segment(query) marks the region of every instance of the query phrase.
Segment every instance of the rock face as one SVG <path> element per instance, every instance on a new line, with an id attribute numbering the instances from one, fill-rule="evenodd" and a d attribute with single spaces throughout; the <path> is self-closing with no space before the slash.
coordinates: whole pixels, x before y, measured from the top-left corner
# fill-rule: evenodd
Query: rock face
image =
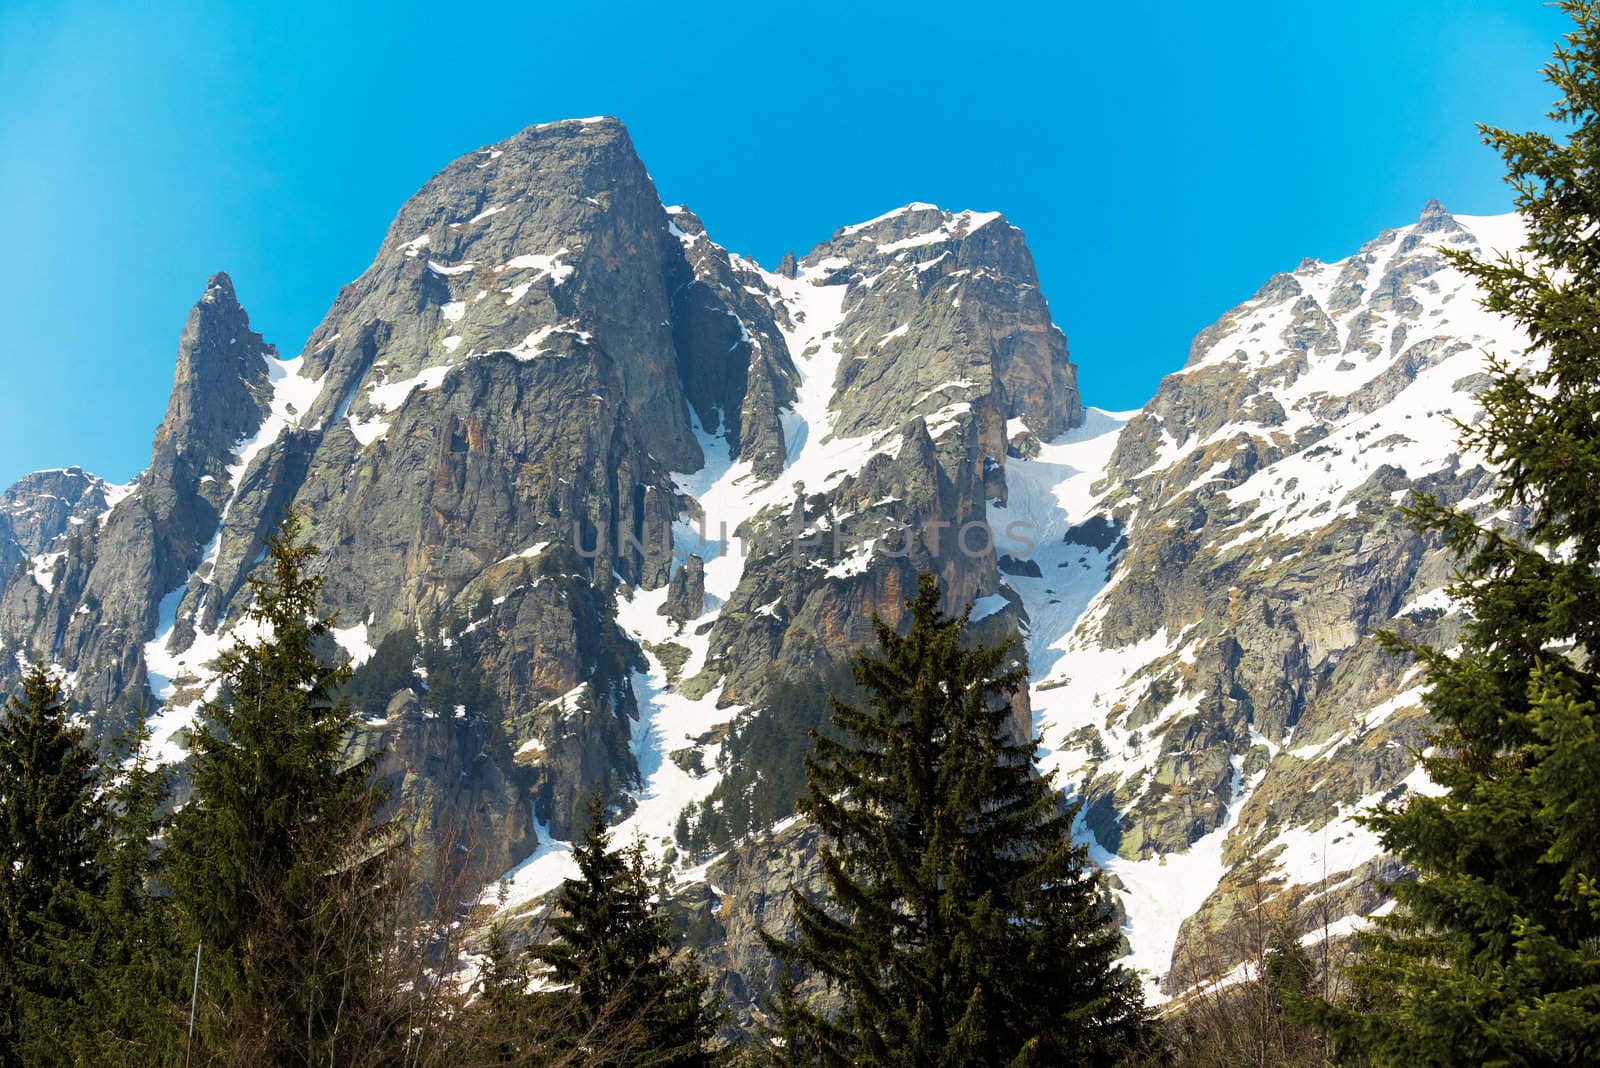
<path id="1" fill-rule="evenodd" d="M 1489 478 L 1477 459 L 1457 454 L 1450 418 L 1474 419 L 1485 352 L 1523 359 L 1524 339 L 1476 306 L 1475 290 L 1439 254 L 1440 247 L 1504 249 L 1521 241 L 1515 218 L 1455 219 L 1431 203 L 1414 226 L 1384 233 L 1338 264 L 1306 261 L 1197 336 L 1186 367 L 1163 381 L 1154 399 L 1116 434 L 1088 507 L 1125 545 L 1072 628 L 1034 629 L 1030 639 L 1036 705 L 1053 765 L 1085 800 L 1084 825 L 1125 887 L 1136 961 L 1158 978 L 1188 958 L 1197 933 L 1227 921 L 1250 879 L 1296 904 L 1306 934 L 1377 906 L 1378 843 L 1352 817 L 1379 800 L 1430 787 L 1412 759 L 1427 730 L 1415 664 L 1381 651 L 1372 632 L 1386 627 L 1448 646 L 1461 620 L 1441 591 L 1453 565 L 1434 540 L 1417 535 L 1398 509 L 1417 490 L 1469 507 L 1485 499 Z M 1178 967 L 1166 987 L 1173 994 L 1195 976 Z"/>
<path id="2" fill-rule="evenodd" d="M 214 546 L 232 485 L 248 463 L 264 421 L 271 417 L 272 380 L 281 373 L 275 351 L 254 333 L 226 275 L 212 277 L 181 331 L 171 400 L 153 443 L 150 466 L 130 491 L 108 495 L 105 510 L 59 535 L 49 548 L 62 554 L 53 581 L 43 581 L 36 567 L 33 582 L 9 582 L 0 603 L 0 640 L 22 656 L 53 660 L 75 673 L 74 695 L 100 727 L 122 729 L 130 716 L 147 707 L 146 688 L 150 666 L 143 647 L 158 631 L 183 642 L 193 628 L 176 631 L 162 619 L 161 606 L 176 599 Z"/>
<path id="3" fill-rule="evenodd" d="M 658 613 L 680 624 L 699 618 L 704 609 L 705 595 L 705 583 L 704 562 L 698 555 L 691 554 L 675 572 L 670 580 L 667 598 Z"/>
<path id="4" fill-rule="evenodd" d="M 759 933 L 763 930 L 786 941 L 798 938 L 791 888 L 817 898 L 825 892 L 818 852 L 819 833 L 813 825 L 795 824 L 777 832 L 762 834 L 717 860 L 708 870 L 705 881 L 684 889 L 674 903 L 686 913 L 690 940 L 707 948 L 706 969 L 719 977 L 718 990 L 730 1003 L 742 1007 L 751 1005 L 764 993 L 774 988 L 778 977 L 777 963 L 765 950 Z"/>
<path id="5" fill-rule="evenodd" d="M 18 565 L 31 557 L 39 556 L 32 569 L 36 584 L 47 588 L 53 583 L 55 566 L 62 558 L 45 550 L 72 527 L 81 525 L 98 517 L 122 491 L 122 487 L 113 486 L 76 467 L 64 469 L 33 472 L 0 494 L 0 595 L 4 591 Z"/>
<path id="6" fill-rule="evenodd" d="M 847 271 L 860 282 L 846 301 L 845 354 L 836 380 L 839 433 L 857 434 L 912 415 L 936 417 L 968 404 L 975 412 L 986 458 L 998 460 L 1005 452 L 1007 419 L 1018 418 L 1036 434 L 1050 439 L 1082 421 L 1080 400 L 1063 333 L 1052 324 L 1022 233 L 996 213 L 947 213 L 920 203 L 840 231 L 806 258 L 805 265 L 835 278 Z"/>
<path id="7" fill-rule="evenodd" d="M 1036 408 L 1051 427 L 1080 417 L 1070 363 L 1046 315 L 1020 235 L 997 219 L 922 208 L 848 231 L 777 275 L 717 246 L 691 211 L 663 207 L 622 126 L 604 118 L 537 126 L 450 164 L 402 207 L 367 271 L 342 290 L 298 357 L 285 361 L 253 330 L 226 274 L 210 279 L 181 334 L 172 398 L 145 472 L 121 495 L 84 476 L 35 475 L 12 491 L 0 638 L 16 659 L 46 658 L 73 675 L 75 700 L 109 733 L 146 710 L 162 758 L 182 761 L 187 729 L 243 607 L 245 580 L 284 509 L 298 507 L 322 553 L 326 606 L 341 613 L 340 642 L 359 666 L 385 639 L 409 633 L 467 650 L 492 696 L 452 708 L 388 709 L 384 693 L 366 711 L 404 795 L 438 817 L 486 806 L 499 822 L 474 832 L 509 869 L 544 835 L 566 837 L 580 799 L 598 785 L 625 812 L 660 762 L 649 737 L 677 752 L 759 700 L 774 677 L 833 663 L 869 636 L 869 612 L 896 613 L 918 567 L 938 566 L 958 603 L 997 592 L 993 547 L 962 554 L 948 539 L 880 567 L 871 541 L 900 524 L 980 520 L 1005 456 L 1004 421 Z M 938 338 L 906 345 L 902 362 L 940 380 L 910 408 L 891 392 L 907 385 L 881 353 L 870 360 L 876 386 L 843 371 L 885 314 L 940 322 Z M 670 728 L 642 698 L 681 680 L 695 713 Z M 856 541 L 802 536 L 796 527 L 851 522 L 863 532 Z M 506 749 L 478 771 L 456 766 L 487 745 Z M 689 802 L 715 782 L 705 774 L 680 797 Z M 439 775 L 471 785 L 429 791 Z"/>
<path id="8" fill-rule="evenodd" d="M 1021 233 L 997 215 L 913 205 L 837 232 L 771 272 L 717 245 L 692 211 L 664 207 L 621 125 L 598 118 L 539 125 L 450 164 L 403 206 L 365 273 L 342 289 L 298 357 L 284 361 L 252 328 L 225 274 L 212 277 L 182 330 L 172 396 L 146 471 L 128 488 L 73 470 L 32 474 L 0 498 L 0 683 L 37 658 L 67 672 L 75 704 L 106 734 L 147 716 L 162 760 L 183 761 L 187 729 L 238 622 L 263 539 L 290 506 L 305 515 L 367 724 L 353 750 L 378 748 L 417 837 L 437 848 L 468 840 L 520 910 L 566 876 L 574 814 L 597 787 L 613 805 L 621 835 L 706 876 L 678 890 L 690 932 L 742 1013 L 773 978 L 757 929 L 783 930 L 789 885 L 819 889 L 814 830 L 774 821 L 791 809 L 804 730 L 821 714 L 820 686 L 873 637 L 872 615 L 896 624 L 919 571 L 933 570 L 985 640 L 1017 635 L 1034 682 L 1013 708 L 1017 733 L 1043 732 L 1047 763 L 1084 806 L 1081 830 L 1119 886 L 1133 961 L 1176 990 L 1193 978 L 1184 950 L 1206 926 L 1227 923 L 1256 872 L 1323 924 L 1372 909 L 1386 860 L 1351 818 L 1365 805 L 1427 786 L 1408 754 L 1425 732 L 1415 668 L 1380 651 L 1370 633 L 1384 626 L 1447 642 L 1461 621 L 1438 592 L 1451 565 L 1396 509 L 1417 488 L 1468 504 L 1484 499 L 1485 471 L 1453 450 L 1445 417 L 1472 418 L 1486 349 L 1516 358 L 1523 342 L 1481 311 L 1439 247 L 1514 247 L 1516 220 L 1454 218 L 1437 205 L 1334 265 L 1307 261 L 1198 334 L 1185 365 L 1131 418 L 1086 409 Z M 695 853 L 715 825 L 720 858 Z"/>

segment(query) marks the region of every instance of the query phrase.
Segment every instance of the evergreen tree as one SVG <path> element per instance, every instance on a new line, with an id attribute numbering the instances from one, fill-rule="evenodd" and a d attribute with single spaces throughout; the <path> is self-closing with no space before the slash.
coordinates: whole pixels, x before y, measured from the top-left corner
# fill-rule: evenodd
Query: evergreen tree
<path id="1" fill-rule="evenodd" d="M 157 1064 L 173 1062 L 181 1052 L 183 1015 L 173 1008 L 187 996 L 185 958 L 177 939 L 167 899 L 153 892 L 157 858 L 155 843 L 166 827 L 162 812 L 171 789 L 168 769 L 149 763 L 145 749 L 147 734 L 142 729 L 130 740 L 128 758 L 111 777 L 106 795 L 113 817 L 111 832 L 104 841 L 99 862 L 104 875 L 103 892 L 95 901 L 88 925 L 92 964 L 86 1012 L 75 1023 L 72 1046 L 78 1064 Z"/>
<path id="2" fill-rule="evenodd" d="M 417 675 L 416 666 L 421 654 L 421 646 L 415 634 L 407 627 L 389 633 L 379 642 L 371 657 L 352 673 L 347 689 L 351 700 L 358 712 L 381 716 L 394 693 L 409 687 L 421 692 L 423 688 Z"/>
<path id="3" fill-rule="evenodd" d="M 205 705 L 191 740 L 193 794 L 175 817 L 162 875 L 172 890 L 185 947 L 203 946 L 200 990 L 202 1047 L 215 1059 L 264 1064 L 347 1063 L 369 1038 L 362 1015 L 385 995 L 373 987 L 393 886 L 393 845 L 379 818 L 386 791 L 373 781 L 376 754 L 351 762 L 346 747 L 359 716 L 339 694 L 349 669 L 326 664 L 319 654 L 333 621 L 316 614 L 321 580 L 309 572 L 317 550 L 298 541 L 299 521 L 292 512 L 267 544 L 268 576 L 251 578 L 248 620 L 261 635 L 220 655 L 220 695 Z"/>
<path id="4" fill-rule="evenodd" d="M 85 933 L 90 910 L 106 879 L 98 861 L 108 834 L 108 814 L 101 796 L 96 755 L 86 742 L 84 728 L 72 721 L 59 681 L 40 663 L 25 675 L 21 695 L 10 698 L 0 719 L 0 1066 L 40 1063 L 44 1057 L 51 1061 L 62 1030 L 80 1013 L 87 981 Z"/>
<path id="5" fill-rule="evenodd" d="M 828 1018 L 790 998 L 780 1006 L 781 1061 L 838 1065 L 995 1065 L 1112 1063 L 1136 1054 L 1146 1030 L 1136 978 L 1113 962 L 1120 952 L 1108 898 L 1083 848 L 1070 838 L 1075 810 L 1062 805 L 1049 779 L 1035 773 L 1035 739 L 1013 737 L 1009 699 L 1023 684 L 1009 644 L 970 648 L 964 640 L 968 616 L 946 617 L 937 580 L 924 574 L 910 608 L 906 635 L 876 620 L 879 650 L 856 656 L 853 674 L 867 696 L 862 708 L 829 698 L 837 736 L 818 734 L 807 762 L 808 789 L 799 807 L 827 836 L 820 856 L 831 899 L 818 904 L 793 891 L 799 941 L 768 943 L 789 965 L 819 974 L 843 999 L 841 1012 Z"/>
<path id="6" fill-rule="evenodd" d="M 641 848 L 612 849 L 598 793 L 589 804 L 589 819 L 581 842 L 573 850 L 580 874 L 565 881 L 555 900 L 556 913 L 548 924 L 555 938 L 530 950 L 532 957 L 547 966 L 550 980 L 565 987 L 573 1009 L 559 1014 L 568 1020 L 569 1043 L 587 1046 L 610 1040 L 610 1048 L 631 1047 L 626 1056 L 597 1056 L 589 1063 L 674 1068 L 713 1064 L 717 1058 L 712 1046 L 721 1016 L 707 1004 L 707 982 L 692 960 L 673 962 L 671 924 L 656 898 Z"/>
<path id="7" fill-rule="evenodd" d="M 531 978 L 525 956 L 513 951 L 507 941 L 503 927 L 497 922 L 489 930 L 476 986 L 476 999 L 473 1005 L 471 1044 L 473 1065 L 484 1067 L 533 1063 L 538 1054 L 539 1042 L 538 1020 L 534 1018 L 537 998 L 529 993 Z"/>
<path id="8" fill-rule="evenodd" d="M 1363 1012 L 1326 1010 L 1346 1039 L 1356 1039 L 1380 1064 L 1577 1064 L 1600 1059 L 1600 673 L 1600 344 L 1600 5 L 1583 0 L 1562 4 L 1576 24 L 1545 70 L 1562 95 L 1550 117 L 1573 128 L 1567 140 L 1484 127 L 1485 139 L 1503 155 L 1528 232 L 1521 252 L 1491 261 L 1456 253 L 1455 264 L 1481 284 L 1487 309 L 1518 321 L 1544 361 L 1538 369 L 1519 373 L 1492 356 L 1483 422 L 1462 429 L 1463 445 L 1483 453 L 1499 472 L 1498 504 L 1527 517 L 1523 533 L 1482 525 L 1429 499 L 1414 503 L 1415 517 L 1461 556 L 1462 572 L 1450 591 L 1470 612 L 1458 652 L 1410 646 L 1428 670 L 1427 706 L 1438 727 L 1423 767 L 1444 793 L 1383 809 L 1373 821 L 1384 845 L 1417 871 L 1417 879 L 1391 887 L 1398 907 L 1362 939 L 1362 956 L 1351 974 Z"/>
<path id="9" fill-rule="evenodd" d="M 1300 941 L 1297 929 L 1287 922 L 1281 922 L 1272 929 L 1263 958 L 1261 979 L 1272 991 L 1280 1004 L 1290 998 L 1302 998 L 1308 995 L 1316 975 L 1316 968 L 1310 956 Z"/>

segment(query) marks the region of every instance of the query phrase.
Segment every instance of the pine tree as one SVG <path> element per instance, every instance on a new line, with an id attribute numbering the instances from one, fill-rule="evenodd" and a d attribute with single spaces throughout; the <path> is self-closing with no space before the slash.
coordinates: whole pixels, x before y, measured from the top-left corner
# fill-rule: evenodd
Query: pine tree
<path id="1" fill-rule="evenodd" d="M 828 1018 L 791 998 L 779 1006 L 782 1043 L 775 1058 L 787 1063 L 839 1065 L 997 1065 L 1111 1063 L 1135 1055 L 1145 1035 L 1145 1022 L 1137 980 L 1114 962 L 1120 950 L 1107 895 L 1083 848 L 1070 838 L 1075 809 L 1062 805 L 1049 779 L 1037 774 L 1033 759 L 1037 739 L 1014 739 L 1009 701 L 1024 682 L 1009 643 L 972 647 L 964 641 L 968 615 L 945 617 L 936 579 L 922 575 L 905 636 L 877 620 L 878 652 L 857 655 L 853 674 L 867 697 L 862 708 L 830 698 L 833 733 L 818 733 L 806 765 L 809 789 L 798 807 L 825 832 L 821 859 L 830 899 L 818 904 L 793 891 L 798 941 L 767 943 L 789 966 L 820 975 L 842 998 L 842 1011 Z"/>
<path id="2" fill-rule="evenodd" d="M 558 1014 L 569 1020 L 569 1045 L 607 1045 L 607 1055 L 594 1057 L 589 1063 L 679 1068 L 716 1063 L 713 1044 L 721 1016 L 707 1004 L 707 982 L 692 960 L 673 962 L 671 925 L 656 897 L 641 848 L 612 849 L 603 806 L 597 793 L 588 806 L 589 820 L 582 839 L 573 850 L 579 876 L 565 881 L 555 900 L 555 914 L 548 923 L 554 939 L 531 948 L 530 955 L 548 968 L 548 981 L 565 987 L 574 1007 Z"/>
<path id="3" fill-rule="evenodd" d="M 1491 261 L 1456 253 L 1455 264 L 1481 284 L 1487 309 L 1519 322 L 1544 364 L 1521 373 L 1491 355 L 1484 421 L 1462 429 L 1463 445 L 1483 453 L 1499 471 L 1498 505 L 1527 517 L 1523 532 L 1485 526 L 1428 499 L 1414 503 L 1414 516 L 1461 557 L 1461 574 L 1449 591 L 1470 613 L 1457 652 L 1411 646 L 1428 672 L 1427 707 L 1438 727 L 1423 767 L 1443 793 L 1383 809 L 1372 821 L 1384 845 L 1415 869 L 1418 878 L 1391 887 L 1398 907 L 1361 939 L 1362 957 L 1350 973 L 1363 1011 L 1327 1012 L 1342 1033 L 1384 1064 L 1577 1064 L 1600 1057 L 1600 673 L 1600 321 L 1600 4 L 1586 0 L 1562 4 L 1576 23 L 1545 72 L 1562 94 L 1550 117 L 1572 128 L 1568 141 L 1484 127 L 1485 140 L 1502 154 L 1528 234 L 1521 252 Z"/>
<path id="4" fill-rule="evenodd" d="M 542 1036 L 534 1015 L 537 999 L 529 991 L 531 979 L 526 958 L 511 949 L 501 925 L 497 923 L 489 929 L 479 971 L 472 1011 L 472 1032 L 470 1041 L 473 1065 L 484 1067 L 533 1063 L 538 1054 Z"/>
<path id="5" fill-rule="evenodd" d="M 203 1045 L 215 1058 L 250 1063 L 346 1063 L 369 1037 L 362 1027 L 363 1013 L 384 994 L 373 987 L 393 883 L 393 844 L 378 818 L 387 794 L 374 780 L 376 754 L 351 763 L 346 749 L 359 717 L 339 695 L 349 669 L 327 664 L 319 653 L 333 622 L 317 614 L 321 579 L 309 571 L 318 550 L 299 541 L 299 521 L 292 512 L 267 544 L 269 576 L 251 579 L 248 617 L 261 636 L 219 656 L 220 694 L 205 705 L 192 738 L 192 796 L 175 817 L 162 875 L 172 889 L 185 946 L 203 946 L 200 994 Z"/>
<path id="6" fill-rule="evenodd" d="M 91 943 L 91 983 L 85 1011 L 74 1023 L 71 1045 L 75 1061 L 86 1064 L 156 1064 L 173 1062 L 181 1051 L 183 1015 L 173 1008 L 187 995 L 185 957 L 179 944 L 167 898 L 153 891 L 158 859 L 155 843 L 167 826 L 162 814 L 170 793 L 170 770 L 148 761 L 146 732 L 141 729 L 126 743 L 126 759 L 108 776 L 107 803 L 113 814 L 111 832 L 103 842 L 100 862 L 105 884 L 89 918 L 88 932 Z"/>
<path id="7" fill-rule="evenodd" d="M 1289 923 L 1279 922 L 1271 931 L 1263 957 L 1261 980 L 1271 989 L 1280 1003 L 1289 998 L 1302 998 L 1308 995 L 1316 975 L 1316 968 L 1309 954 L 1301 943 L 1297 929 Z"/>
<path id="8" fill-rule="evenodd" d="M 72 721 L 59 681 L 40 663 L 25 675 L 21 697 L 12 696 L 0 718 L 0 1065 L 51 1063 L 61 1033 L 80 1012 L 88 981 L 86 964 L 88 915 L 106 880 L 99 861 L 109 831 L 96 755 L 86 742 L 84 728 Z"/>

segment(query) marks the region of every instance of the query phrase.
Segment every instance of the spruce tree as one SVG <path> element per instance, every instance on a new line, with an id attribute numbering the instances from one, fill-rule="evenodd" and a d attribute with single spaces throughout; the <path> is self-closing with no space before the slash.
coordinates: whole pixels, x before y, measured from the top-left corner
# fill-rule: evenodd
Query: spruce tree
<path id="1" fill-rule="evenodd" d="M 567 1021 L 568 1044 L 596 1048 L 589 1063 L 680 1068 L 716 1063 L 714 1040 L 721 1016 L 707 1004 L 707 982 L 692 960 L 674 962 L 672 929 L 650 879 L 641 847 L 613 849 L 606 826 L 604 807 L 597 793 L 589 803 L 587 828 L 573 852 L 580 872 L 559 890 L 549 928 L 554 938 L 529 950 L 533 959 L 547 966 L 547 981 L 565 988 L 570 1007 L 544 1009 Z"/>
<path id="2" fill-rule="evenodd" d="M 496 921 L 487 932 L 470 1008 L 463 1017 L 467 1025 L 464 1045 L 470 1051 L 466 1063 L 472 1068 L 499 1068 L 505 1066 L 538 1063 L 545 1043 L 550 1037 L 536 1011 L 540 996 L 529 991 L 532 979 L 527 958 L 512 948 L 502 924 Z"/>
<path id="3" fill-rule="evenodd" d="M 1550 117 L 1571 130 L 1567 139 L 1484 127 L 1485 140 L 1501 153 L 1527 230 L 1521 251 L 1492 260 L 1455 253 L 1455 264 L 1481 284 L 1486 308 L 1520 323 L 1541 361 L 1535 370 L 1519 371 L 1491 354 L 1484 421 L 1461 428 L 1464 446 L 1482 453 L 1498 471 L 1498 506 L 1527 520 L 1522 531 L 1486 525 L 1424 498 L 1413 505 L 1415 517 L 1461 557 L 1461 574 L 1450 590 L 1470 616 L 1456 651 L 1412 646 L 1427 671 L 1426 705 L 1438 728 L 1422 765 L 1442 792 L 1383 809 L 1372 821 L 1384 845 L 1416 870 L 1417 878 L 1391 887 L 1398 907 L 1361 939 L 1362 955 L 1351 974 L 1362 1011 L 1329 1012 L 1342 1034 L 1383 1064 L 1578 1064 L 1600 1056 L 1600 673 L 1600 298 L 1600 5 L 1587 0 L 1562 4 L 1576 23 L 1545 72 L 1562 95 Z"/>
<path id="4" fill-rule="evenodd" d="M 71 1046 L 76 1063 L 147 1065 L 171 1063 L 181 1054 L 184 1016 L 176 1007 L 188 994 L 186 959 L 177 939 L 168 898 L 154 886 L 158 859 L 156 843 L 167 827 L 163 813 L 170 795 L 170 770 L 147 759 L 147 733 L 141 729 L 126 743 L 126 757 L 108 777 L 105 795 L 113 820 L 99 862 L 104 875 L 103 891 L 94 903 L 87 928 L 91 945 L 91 984 L 83 1016 L 74 1022 Z"/>
<path id="5" fill-rule="evenodd" d="M 829 898 L 817 903 L 793 890 L 798 941 L 767 943 L 791 968 L 821 976 L 843 1004 L 835 1016 L 813 1011 L 791 996 L 780 1001 L 775 1059 L 787 1063 L 837 1065 L 996 1065 L 1112 1063 L 1135 1055 L 1145 1037 L 1145 1019 L 1136 978 L 1114 962 L 1120 951 L 1107 893 L 1071 830 L 1075 812 L 1033 765 L 1037 738 L 1014 738 L 1009 700 L 1024 683 L 1009 642 L 977 647 L 965 641 L 968 616 L 946 617 L 937 580 L 925 573 L 909 606 L 909 628 L 904 636 L 877 619 L 878 650 L 856 656 L 853 675 L 867 697 L 859 708 L 830 697 L 832 732 L 817 734 L 806 768 L 809 788 L 798 806 L 826 835 L 820 856 Z"/>
<path id="6" fill-rule="evenodd" d="M 84 726 L 73 722 L 59 681 L 40 663 L 25 675 L 21 695 L 10 698 L 0 719 L 0 1066 L 55 1062 L 61 1035 L 81 1013 L 87 987 L 88 917 L 106 882 L 100 859 L 109 830 L 96 756 L 86 741 Z"/>
<path id="7" fill-rule="evenodd" d="M 204 706 L 192 738 L 191 796 L 175 817 L 162 875 L 172 890 L 186 950 L 201 947 L 200 1005 L 202 1046 L 215 1059 L 264 1064 L 346 1063 L 371 1037 L 362 1026 L 363 1014 L 385 995 L 373 986 L 393 884 L 394 845 L 379 818 L 387 793 L 374 780 L 376 754 L 351 762 L 346 750 L 359 716 L 340 695 L 350 671 L 323 659 L 332 620 L 317 614 L 321 578 L 310 573 L 317 549 L 299 541 L 299 520 L 292 512 L 267 544 L 268 575 L 251 579 L 247 620 L 260 636 L 223 652 L 219 659 L 220 693 Z"/>

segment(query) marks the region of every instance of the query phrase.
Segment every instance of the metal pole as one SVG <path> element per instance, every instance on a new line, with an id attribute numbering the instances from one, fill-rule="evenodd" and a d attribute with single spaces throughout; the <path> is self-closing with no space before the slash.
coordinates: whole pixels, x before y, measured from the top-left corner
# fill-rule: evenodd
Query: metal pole
<path id="1" fill-rule="evenodd" d="M 191 1003 L 191 1017 L 189 1023 L 185 1062 L 186 1068 L 190 1063 L 196 1017 L 201 960 L 203 942 L 197 942 L 196 960 Z"/>

